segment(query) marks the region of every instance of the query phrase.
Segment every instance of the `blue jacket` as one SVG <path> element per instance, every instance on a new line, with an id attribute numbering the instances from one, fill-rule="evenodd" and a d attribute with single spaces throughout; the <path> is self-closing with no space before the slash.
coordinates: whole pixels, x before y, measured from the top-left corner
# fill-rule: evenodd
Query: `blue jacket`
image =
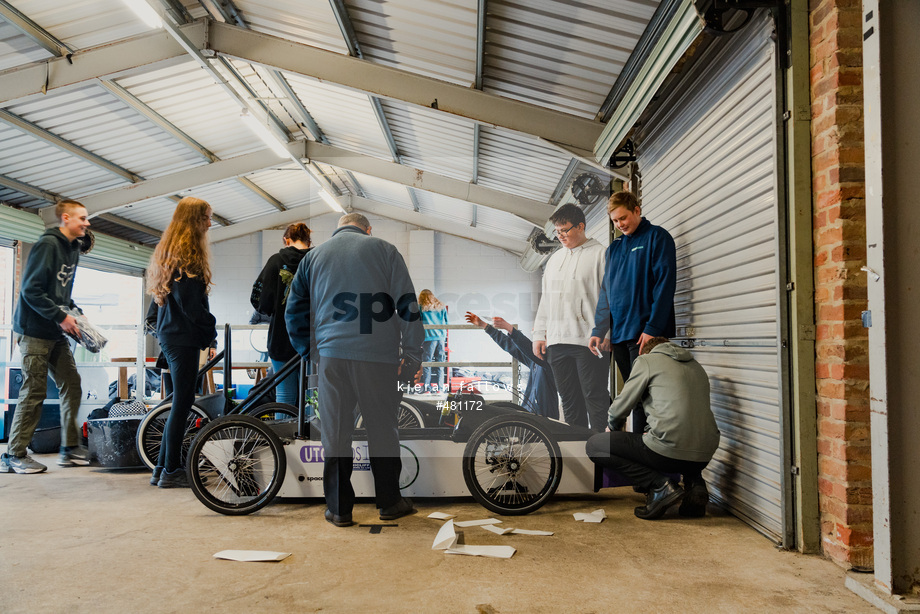
<path id="1" fill-rule="evenodd" d="M 285 312 L 285 322 L 294 349 L 304 358 L 326 357 L 382 363 L 399 364 L 401 348 L 405 356 L 421 361 L 421 348 L 424 332 L 418 309 L 417 297 L 404 260 L 395 247 L 382 239 L 371 237 L 355 226 L 345 226 L 336 230 L 329 240 L 308 252 L 301 262 L 291 285 Z"/>
<path id="2" fill-rule="evenodd" d="M 674 240 L 666 230 L 649 222 L 644 217 L 633 235 L 623 235 L 612 241 L 606 252 L 606 268 L 603 282 L 595 313 L 595 323 L 591 335 L 603 338 L 609 329 L 611 343 L 636 340 L 643 332 L 653 336 L 673 337 L 675 333 L 674 295 L 676 287 L 676 252 Z"/>
<path id="3" fill-rule="evenodd" d="M 448 324 L 448 316 L 446 308 L 438 310 L 421 310 L 421 316 L 423 324 L 444 325 Z M 447 333 L 447 329 L 425 329 L 424 341 L 441 340 L 446 339 Z"/>
<path id="4" fill-rule="evenodd" d="M 516 328 L 508 335 L 488 324 L 484 330 L 497 344 L 530 370 L 530 377 L 524 393 L 524 406 L 535 414 L 558 419 L 558 396 L 553 373 L 549 364 L 534 355 L 532 349 L 532 341 Z"/>

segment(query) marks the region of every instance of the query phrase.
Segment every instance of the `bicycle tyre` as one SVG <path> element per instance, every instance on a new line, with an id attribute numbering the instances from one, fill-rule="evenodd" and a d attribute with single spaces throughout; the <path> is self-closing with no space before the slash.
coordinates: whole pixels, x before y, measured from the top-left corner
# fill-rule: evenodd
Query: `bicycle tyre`
<path id="1" fill-rule="evenodd" d="M 246 515 L 260 510 L 276 496 L 282 484 L 286 469 L 286 459 L 282 442 L 267 424 L 255 417 L 247 415 L 230 415 L 215 420 L 204 427 L 195 439 L 189 452 L 188 463 L 188 478 L 191 489 L 200 502 L 213 511 L 226 515 Z"/>
<path id="2" fill-rule="evenodd" d="M 155 468 L 158 458 L 166 422 L 171 406 L 171 401 L 156 407 L 147 412 L 138 427 L 136 438 L 136 445 L 139 456 L 143 463 L 151 470 Z M 199 430 L 195 425 L 198 418 L 208 419 L 208 414 L 198 406 L 193 405 L 187 419 L 186 428 L 182 446 L 181 461 L 183 465 L 193 438 Z"/>
<path id="3" fill-rule="evenodd" d="M 539 509 L 555 492 L 559 485 L 562 473 L 562 459 L 558 445 L 537 421 L 524 416 L 497 416 L 486 421 L 473 432 L 464 450 L 462 462 L 464 480 L 473 498 L 487 509 L 501 515 L 523 515 Z"/>
<path id="4" fill-rule="evenodd" d="M 405 401 L 401 401 L 399 406 L 397 418 L 397 425 L 398 429 L 416 428 L 422 428 L 425 426 L 424 419 L 420 411 L 415 407 Z M 363 423 L 363 416 L 359 414 L 355 423 L 355 428 L 358 429 L 364 428 Z"/>

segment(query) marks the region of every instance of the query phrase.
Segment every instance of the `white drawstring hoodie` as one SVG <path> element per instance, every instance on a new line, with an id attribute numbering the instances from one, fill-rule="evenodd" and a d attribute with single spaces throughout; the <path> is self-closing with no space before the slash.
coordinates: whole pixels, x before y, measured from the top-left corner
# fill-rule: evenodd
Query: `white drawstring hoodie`
<path id="1" fill-rule="evenodd" d="M 547 345 L 564 344 L 587 346 L 594 324 L 594 315 L 604 275 L 605 264 L 604 257 L 606 248 L 594 239 L 589 238 L 586 242 L 572 249 L 561 248 L 550 257 L 545 267 L 542 283 L 542 294 L 535 319 L 533 333 L 533 341 L 546 341 Z"/>

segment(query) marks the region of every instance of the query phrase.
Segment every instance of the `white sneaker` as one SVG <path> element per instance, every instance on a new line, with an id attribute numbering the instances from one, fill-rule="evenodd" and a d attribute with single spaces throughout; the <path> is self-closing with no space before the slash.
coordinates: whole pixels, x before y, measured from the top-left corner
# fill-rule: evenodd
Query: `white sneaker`
<path id="1" fill-rule="evenodd" d="M 0 462 L 0 471 L 5 464 L 7 473 L 11 471 L 21 474 L 38 473 L 48 470 L 46 466 L 36 461 L 27 455 L 22 457 L 10 456 L 7 454 L 3 454 L 3 462 Z"/>

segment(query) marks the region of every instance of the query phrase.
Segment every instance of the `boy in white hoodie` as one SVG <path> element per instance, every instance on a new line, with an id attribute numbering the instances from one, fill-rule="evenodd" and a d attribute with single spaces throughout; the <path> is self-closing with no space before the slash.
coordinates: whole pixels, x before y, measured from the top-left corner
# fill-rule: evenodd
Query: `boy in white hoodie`
<path id="1" fill-rule="evenodd" d="M 575 204 L 565 204 L 550 217 L 556 229 L 556 235 L 562 245 L 547 261 L 542 282 L 542 293 L 534 324 L 533 347 L 534 354 L 550 363 L 562 402 L 564 418 L 567 423 L 590 428 L 596 432 L 603 432 L 607 426 L 607 413 L 610 402 L 608 388 L 610 362 L 609 353 L 600 351 L 600 357 L 587 347 L 593 326 L 594 313 L 603 280 L 605 247 L 595 240 L 585 237 L 585 215 Z"/>

